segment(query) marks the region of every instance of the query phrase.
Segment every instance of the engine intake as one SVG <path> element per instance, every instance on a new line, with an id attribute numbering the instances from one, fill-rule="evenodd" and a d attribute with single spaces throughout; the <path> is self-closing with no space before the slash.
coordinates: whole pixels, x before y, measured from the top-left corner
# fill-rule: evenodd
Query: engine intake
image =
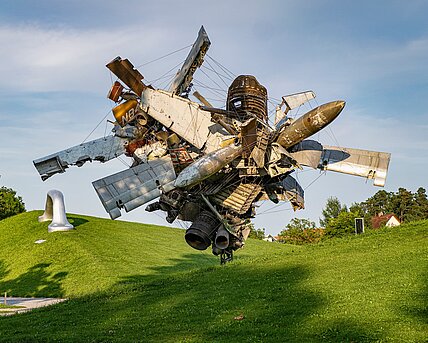
<path id="1" fill-rule="evenodd" d="M 220 224 L 219 220 L 212 213 L 207 211 L 203 211 L 186 231 L 185 238 L 186 242 L 193 248 L 199 250 L 204 250 L 208 248 L 211 244 L 217 230 Z"/>
<path id="2" fill-rule="evenodd" d="M 229 246 L 230 236 L 229 238 L 229 233 L 222 225 L 218 230 L 216 234 L 215 241 L 215 246 L 220 249 L 225 249 Z"/>

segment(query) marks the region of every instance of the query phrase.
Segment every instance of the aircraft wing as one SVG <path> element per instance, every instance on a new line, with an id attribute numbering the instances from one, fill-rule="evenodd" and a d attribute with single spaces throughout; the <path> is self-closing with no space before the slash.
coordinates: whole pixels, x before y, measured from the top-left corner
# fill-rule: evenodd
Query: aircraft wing
<path id="1" fill-rule="evenodd" d="M 374 185 L 382 187 L 385 185 L 386 178 L 391 155 L 390 153 L 372 151 L 350 148 L 345 148 L 325 145 L 321 156 L 319 169 L 323 170 L 327 170 L 358 176 L 364 177 L 368 179 L 374 179 Z"/>
<path id="2" fill-rule="evenodd" d="M 85 162 L 94 160 L 102 162 L 106 162 L 121 155 L 125 152 L 125 144 L 128 142 L 124 139 L 116 136 L 106 136 L 108 137 L 101 138 L 87 142 L 81 144 L 35 160 L 34 159 L 33 163 L 44 181 L 55 174 L 60 173 L 64 173 L 67 168 L 72 165 L 82 166 Z"/>
<path id="3" fill-rule="evenodd" d="M 192 47 L 182 67 L 178 72 L 173 80 L 170 88 L 170 92 L 175 94 L 180 95 L 187 92 L 193 78 L 193 74 L 195 73 L 196 69 L 202 65 L 205 55 L 211 43 L 205 30 L 203 26 L 199 30 L 198 36 Z"/>
<path id="4" fill-rule="evenodd" d="M 170 156 L 169 155 L 144 163 L 98 180 L 94 181 L 93 185 L 104 207 L 112 219 L 118 218 L 121 214 L 122 207 L 127 212 L 132 210 L 160 196 L 162 191 L 167 192 L 173 189 L 176 176 Z"/>
<path id="5" fill-rule="evenodd" d="M 160 90 L 154 90 L 147 88 L 142 92 L 141 103 L 141 107 L 144 112 L 187 141 L 199 149 L 202 149 L 207 140 L 210 133 L 210 128 L 216 126 L 211 120 L 211 116 L 210 112 L 201 109 L 200 105 L 187 99 L 172 94 L 172 93 Z"/>
<path id="6" fill-rule="evenodd" d="M 374 185 L 383 187 L 385 183 L 391 154 L 389 153 L 350 148 L 346 148 L 334 146 L 322 145 L 318 142 L 313 140 L 304 140 L 295 146 L 290 154 L 299 164 L 323 170 L 333 171 L 346 174 L 364 177 L 368 179 L 374 179 Z"/>

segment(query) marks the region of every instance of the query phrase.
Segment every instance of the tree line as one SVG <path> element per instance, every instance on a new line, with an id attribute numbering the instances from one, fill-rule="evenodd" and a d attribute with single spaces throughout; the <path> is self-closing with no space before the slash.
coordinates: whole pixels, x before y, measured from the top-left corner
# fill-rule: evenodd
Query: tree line
<path id="1" fill-rule="evenodd" d="M 426 191 L 423 187 L 419 187 L 415 193 L 404 188 L 400 188 L 395 192 L 388 192 L 384 190 L 380 190 L 374 195 L 363 202 L 350 204 L 349 208 L 335 197 L 328 198 L 320 219 L 320 224 L 321 228 L 316 228 L 315 222 L 305 219 L 293 218 L 287 226 L 278 235 L 281 242 L 298 244 L 311 243 L 316 243 L 323 239 L 334 237 L 338 237 L 355 233 L 355 218 L 364 218 L 365 229 L 373 229 L 372 224 L 372 218 L 379 215 L 388 214 L 394 214 L 402 224 L 414 221 L 428 219 L 428 201 Z"/>

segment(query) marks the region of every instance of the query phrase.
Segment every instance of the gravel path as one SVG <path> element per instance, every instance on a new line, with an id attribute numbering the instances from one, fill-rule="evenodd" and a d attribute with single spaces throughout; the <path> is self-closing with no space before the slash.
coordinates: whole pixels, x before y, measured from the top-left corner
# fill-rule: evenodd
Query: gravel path
<path id="1" fill-rule="evenodd" d="M 62 302 L 66 301 L 68 299 L 54 298 L 33 298 L 11 297 L 7 297 L 6 300 L 6 304 L 12 306 L 19 306 L 19 308 L 0 308 L 0 316 L 9 315 L 25 312 L 29 311 L 33 309 L 47 306 L 56 304 Z M 0 297 L 0 304 L 5 304 L 5 300 L 4 297 Z"/>

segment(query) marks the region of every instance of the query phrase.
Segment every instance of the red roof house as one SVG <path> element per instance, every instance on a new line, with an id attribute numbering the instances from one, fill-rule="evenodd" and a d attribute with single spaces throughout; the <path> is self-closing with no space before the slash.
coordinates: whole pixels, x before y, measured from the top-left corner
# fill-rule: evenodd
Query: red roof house
<path id="1" fill-rule="evenodd" d="M 388 214 L 381 214 L 377 216 L 372 217 L 371 219 L 371 223 L 373 228 L 376 229 L 382 226 L 392 227 L 400 225 L 400 222 L 398 218 L 392 213 Z"/>

